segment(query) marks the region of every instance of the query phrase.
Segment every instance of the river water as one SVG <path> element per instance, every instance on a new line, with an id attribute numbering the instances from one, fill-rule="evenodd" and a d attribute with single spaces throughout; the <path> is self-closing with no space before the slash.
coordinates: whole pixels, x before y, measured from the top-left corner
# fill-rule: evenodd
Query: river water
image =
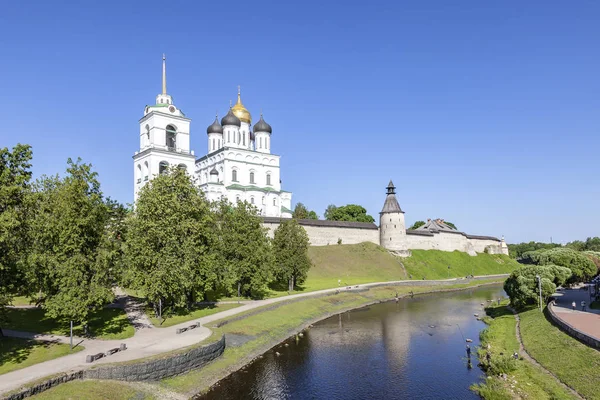
<path id="1" fill-rule="evenodd" d="M 482 303 L 505 296 L 501 286 L 487 286 L 463 291 L 417 296 L 346 312 L 319 322 L 305 332 L 302 338 L 289 340 L 269 351 L 261 358 L 225 379 L 200 399 L 236 400 L 245 399 L 478 399 L 469 389 L 470 385 L 481 380 L 482 373 L 477 366 L 475 346 L 479 345 L 479 332 L 486 326 L 473 315 L 484 314 Z M 468 368 L 465 346 L 465 338 L 472 339 L 472 369 Z"/>

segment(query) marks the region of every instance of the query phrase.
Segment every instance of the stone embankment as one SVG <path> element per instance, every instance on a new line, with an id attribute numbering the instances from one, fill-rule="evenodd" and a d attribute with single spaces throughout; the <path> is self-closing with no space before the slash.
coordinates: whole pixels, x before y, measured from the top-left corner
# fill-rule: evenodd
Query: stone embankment
<path id="1" fill-rule="evenodd" d="M 42 392 L 63 383 L 79 379 L 93 379 L 135 381 L 156 381 L 184 373 L 196 368 L 200 368 L 216 358 L 222 355 L 225 349 L 225 335 L 217 342 L 196 348 L 185 353 L 137 363 L 101 366 L 95 368 L 77 371 L 53 378 L 8 396 L 3 400 L 20 400 Z"/>
<path id="2" fill-rule="evenodd" d="M 571 336 L 575 338 L 589 346 L 600 350 L 600 332 L 598 332 L 598 337 L 592 336 L 589 332 L 585 332 L 579 329 L 572 324 L 568 322 L 563 318 L 561 318 L 561 314 L 565 314 L 555 311 L 553 303 L 549 303 L 547 307 L 548 315 L 556 325 Z M 581 319 L 594 317 L 596 314 L 584 315 L 583 313 L 579 313 L 582 314 Z"/>

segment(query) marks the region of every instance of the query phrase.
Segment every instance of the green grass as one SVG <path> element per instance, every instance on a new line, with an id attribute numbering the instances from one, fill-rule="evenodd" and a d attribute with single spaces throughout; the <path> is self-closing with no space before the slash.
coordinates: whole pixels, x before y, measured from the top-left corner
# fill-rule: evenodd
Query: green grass
<path id="1" fill-rule="evenodd" d="M 69 322 L 60 322 L 47 316 L 42 308 L 35 308 L 33 309 L 7 309 L 8 322 L 3 325 L 3 328 L 38 333 L 46 333 L 69 336 L 70 331 Z M 134 332 L 134 328 L 129 322 L 124 311 L 116 308 L 105 308 L 95 313 L 91 316 L 88 324 L 91 335 L 99 339 L 114 340 L 129 338 L 133 336 Z M 79 336 L 83 336 L 83 326 L 79 325 L 74 325 L 74 335 Z"/>
<path id="2" fill-rule="evenodd" d="M 199 305 L 189 313 L 187 309 L 177 309 L 174 314 L 167 316 L 165 320 L 163 320 L 162 325 L 158 318 L 154 316 L 154 312 L 150 309 L 146 311 L 149 317 L 154 326 L 163 328 L 175 325 L 192 320 L 241 306 L 241 304 L 229 304 L 206 305 Z"/>
<path id="3" fill-rule="evenodd" d="M 402 261 L 409 275 L 412 275 L 413 279 L 444 279 L 456 277 L 464 277 L 468 275 L 488 275 L 509 273 L 521 266 L 516 261 L 505 255 L 493 255 L 482 253 L 475 256 L 470 256 L 466 253 L 457 251 L 452 252 L 448 252 L 436 250 L 412 250 L 412 256 L 407 258 Z"/>
<path id="4" fill-rule="evenodd" d="M 526 360 L 519 360 L 514 363 L 516 369 L 508 373 L 510 381 L 506 382 L 496 377 L 486 379 L 484 383 L 477 385 L 472 388 L 482 397 L 487 400 L 519 398 L 544 399 L 571 399 L 575 397 L 558 383 L 555 378 L 546 373 L 542 369 Z M 516 321 L 512 313 L 504 303 L 500 306 L 495 306 L 485 309 L 490 316 L 483 319 L 489 326 L 480 335 L 482 349 L 489 343 L 492 362 L 501 358 L 501 352 L 505 355 L 511 354 L 519 349 L 519 345 L 516 335 Z M 480 351 L 480 358 L 484 362 L 485 350 Z"/>
<path id="5" fill-rule="evenodd" d="M 590 305 L 590 308 L 593 309 L 600 309 L 600 301 L 596 300 L 597 301 L 593 301 Z"/>
<path id="6" fill-rule="evenodd" d="M 66 344 L 36 341 L 17 338 L 4 337 L 0 339 L 0 374 L 4 374 L 19 369 L 27 367 L 42 362 L 50 360 L 83 350 L 82 346 L 75 347 L 71 353 L 70 346 Z"/>
<path id="7" fill-rule="evenodd" d="M 34 305 L 34 304 L 30 302 L 30 298 L 26 296 L 15 296 L 12 300 L 12 305 L 15 306 L 25 306 Z"/>
<path id="8" fill-rule="evenodd" d="M 588 399 L 600 399 L 600 392 L 598 388 L 600 381 L 600 352 L 581 343 L 550 323 L 541 312 L 535 308 L 519 313 L 521 320 L 521 335 L 525 348 L 533 358 L 559 378 L 562 382 L 576 390 L 579 394 Z"/>
<path id="9" fill-rule="evenodd" d="M 343 292 L 337 295 L 317 298 L 310 298 L 294 303 L 282 303 L 279 307 L 234 321 L 217 328 L 219 320 L 207 325 L 213 332 L 212 336 L 201 344 L 218 340 L 226 333 L 241 334 L 251 336 L 251 340 L 238 347 L 227 347 L 222 357 L 218 358 L 202 369 L 192 371 L 183 375 L 163 380 L 160 384 L 169 389 L 190 395 L 207 390 L 209 386 L 225 375 L 227 371 L 243 366 L 256 356 L 269 349 L 275 343 L 279 343 L 307 324 L 320 319 L 327 315 L 359 307 L 374 302 L 393 299 L 397 291 L 401 295 L 411 292 L 418 293 L 448 289 L 458 289 L 473 286 L 477 283 L 442 286 L 417 286 L 411 287 L 395 286 L 373 288 L 368 291 L 359 293 Z M 254 310 L 239 315 L 249 315 Z M 271 306 L 264 306 L 265 311 Z"/>
<path id="10" fill-rule="evenodd" d="M 128 384 L 115 381 L 84 381 L 79 380 L 62 384 L 39 394 L 31 397 L 31 399 L 40 400 L 62 400 L 66 399 L 73 400 L 127 400 L 131 399 L 140 400 L 148 400 L 155 399 L 155 397 L 142 390 L 137 390 Z"/>

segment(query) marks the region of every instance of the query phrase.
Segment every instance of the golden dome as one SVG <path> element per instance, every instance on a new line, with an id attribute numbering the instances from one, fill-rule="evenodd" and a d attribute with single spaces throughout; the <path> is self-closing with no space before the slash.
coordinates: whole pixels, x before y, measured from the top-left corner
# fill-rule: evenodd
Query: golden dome
<path id="1" fill-rule="evenodd" d="M 251 115 L 250 113 L 241 102 L 241 97 L 240 88 L 238 85 L 238 95 L 237 102 L 232 108 L 232 110 L 235 116 L 239 118 L 241 121 L 246 123 L 251 124 Z"/>

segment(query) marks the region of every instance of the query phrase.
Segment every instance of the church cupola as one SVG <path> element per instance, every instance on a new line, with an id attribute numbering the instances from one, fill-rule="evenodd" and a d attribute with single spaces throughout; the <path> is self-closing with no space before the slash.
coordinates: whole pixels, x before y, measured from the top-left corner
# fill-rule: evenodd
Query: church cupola
<path id="1" fill-rule="evenodd" d="M 238 87 L 238 91 L 237 100 L 236 104 L 232 107 L 232 110 L 235 115 L 235 116 L 239 118 L 241 122 L 244 122 L 248 124 L 251 124 L 251 115 L 250 113 L 245 107 L 242 103 L 241 98 L 241 89 L 239 85 Z"/>
<path id="2" fill-rule="evenodd" d="M 263 153 L 270 153 L 270 137 L 272 133 L 272 129 L 270 125 L 264 121 L 262 113 L 260 119 L 254 126 L 254 146 L 256 151 Z"/>
<path id="3" fill-rule="evenodd" d="M 221 148 L 223 143 L 223 127 L 219 124 L 218 117 L 216 115 L 215 120 L 212 124 L 207 127 L 208 143 L 208 154 Z"/>
<path id="4" fill-rule="evenodd" d="M 221 125 L 224 127 L 229 126 L 235 126 L 239 128 L 241 126 L 241 122 L 239 118 L 233 113 L 231 107 L 227 114 L 223 117 L 221 121 Z"/>

